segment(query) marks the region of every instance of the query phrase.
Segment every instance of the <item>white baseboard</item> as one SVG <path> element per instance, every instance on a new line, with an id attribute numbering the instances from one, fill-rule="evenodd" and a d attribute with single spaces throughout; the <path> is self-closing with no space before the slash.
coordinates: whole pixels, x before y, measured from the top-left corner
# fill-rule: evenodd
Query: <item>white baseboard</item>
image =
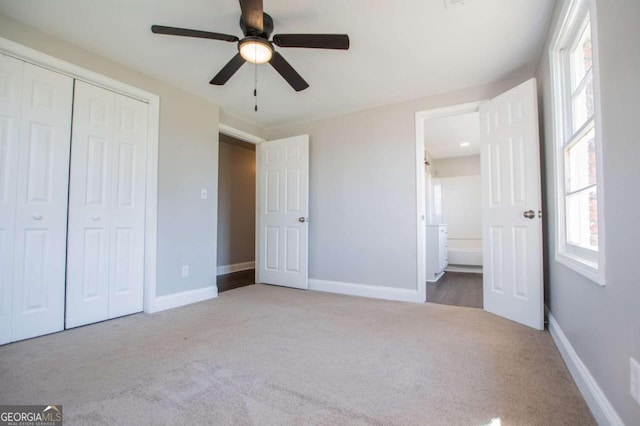
<path id="1" fill-rule="evenodd" d="M 419 303 L 419 296 L 417 290 L 406 289 L 387 287 L 341 282 L 312 279 L 309 279 L 308 282 L 310 290 L 320 291 L 355 296 L 359 296 L 380 299 L 398 301 Z"/>
<path id="2" fill-rule="evenodd" d="M 426 279 L 426 281 L 430 283 L 434 283 L 438 281 L 444 276 L 445 273 L 446 272 L 442 271 L 438 273 L 434 275 L 434 276 L 433 279 Z M 429 273 L 428 275 L 432 275 L 434 274 Z"/>
<path id="3" fill-rule="evenodd" d="M 215 298 L 218 296 L 218 291 L 217 286 L 213 286 L 162 296 L 155 298 L 151 307 L 144 312 L 152 313 L 183 306 L 198 302 Z"/>
<path id="4" fill-rule="evenodd" d="M 450 264 L 445 268 L 445 272 L 454 272 L 471 273 L 482 274 L 483 270 L 482 266 L 462 265 L 454 265 Z"/>
<path id="5" fill-rule="evenodd" d="M 217 275 L 221 275 L 236 272 L 252 269 L 255 269 L 255 261 L 249 261 L 251 262 L 246 262 L 228 265 L 221 265 L 217 267 Z"/>
<path id="6" fill-rule="evenodd" d="M 548 317 L 549 331 L 582 395 L 599 425 L 624 426 L 623 422 L 591 374 L 586 366 L 575 351 L 570 342 L 551 313 L 547 312 Z"/>

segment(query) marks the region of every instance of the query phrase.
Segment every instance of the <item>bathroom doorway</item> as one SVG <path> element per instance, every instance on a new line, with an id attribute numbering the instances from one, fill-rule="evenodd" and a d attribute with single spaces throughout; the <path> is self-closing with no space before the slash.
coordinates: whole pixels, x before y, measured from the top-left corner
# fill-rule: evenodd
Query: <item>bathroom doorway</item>
<path id="1" fill-rule="evenodd" d="M 425 162 L 425 229 L 426 249 L 425 253 L 426 273 L 426 298 L 428 302 L 483 309 L 482 201 L 482 182 L 480 152 L 480 112 L 474 110 L 424 120 Z"/>

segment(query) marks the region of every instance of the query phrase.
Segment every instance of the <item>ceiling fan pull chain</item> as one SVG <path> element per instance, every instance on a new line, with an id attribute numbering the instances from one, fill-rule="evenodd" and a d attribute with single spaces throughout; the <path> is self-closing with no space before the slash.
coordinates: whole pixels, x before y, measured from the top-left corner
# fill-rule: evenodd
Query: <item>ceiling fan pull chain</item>
<path id="1" fill-rule="evenodd" d="M 257 63 L 255 63 L 254 66 L 254 94 L 255 102 L 254 111 L 257 112 L 258 110 L 257 88 Z"/>

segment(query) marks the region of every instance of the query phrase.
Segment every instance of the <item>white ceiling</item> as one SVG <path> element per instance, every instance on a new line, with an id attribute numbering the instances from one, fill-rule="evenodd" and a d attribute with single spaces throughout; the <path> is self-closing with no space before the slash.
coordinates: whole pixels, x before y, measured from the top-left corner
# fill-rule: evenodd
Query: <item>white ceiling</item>
<path id="1" fill-rule="evenodd" d="M 425 149 L 427 154 L 433 159 L 439 159 L 480 154 L 480 117 L 478 112 L 474 112 L 446 117 L 426 120 L 424 125 L 425 137 Z M 469 146 L 461 147 L 460 144 L 468 141 Z"/>
<path id="2" fill-rule="evenodd" d="M 149 26 L 156 24 L 242 35 L 238 24 L 240 13 L 238 0 L 100 0 L 0 0 L 0 13 L 38 29 L 215 102 L 226 112 L 250 122 L 267 127 L 314 119 L 476 86 L 514 76 L 533 75 L 555 0 L 469 0 L 447 7 L 445 0 L 288 0 L 264 0 L 264 8 L 274 19 L 274 33 L 348 33 L 352 45 L 350 51 L 284 48 L 277 48 L 311 86 L 308 90 L 296 93 L 269 64 L 258 66 L 259 113 L 253 111 L 254 65 L 246 64 L 223 86 L 212 86 L 207 83 L 237 51 L 236 43 L 152 34 Z"/>

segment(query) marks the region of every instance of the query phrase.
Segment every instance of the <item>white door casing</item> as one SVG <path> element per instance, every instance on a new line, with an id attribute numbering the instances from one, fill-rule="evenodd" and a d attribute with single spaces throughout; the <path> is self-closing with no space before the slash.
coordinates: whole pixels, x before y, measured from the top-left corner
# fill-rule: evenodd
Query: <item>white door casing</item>
<path id="1" fill-rule="evenodd" d="M 258 205 L 259 247 L 257 261 L 257 282 L 266 283 L 304 289 L 308 288 L 308 219 L 309 163 L 309 135 L 303 135 L 262 143 L 257 146 Z"/>
<path id="2" fill-rule="evenodd" d="M 73 78 L 27 63 L 23 64 L 23 71 L 20 134 L 17 173 L 14 261 L 13 266 L 13 296 L 12 333 L 11 340 L 15 341 L 62 330 L 64 326 L 64 310 L 67 202 L 69 175 L 69 155 L 72 107 Z"/>
<path id="3" fill-rule="evenodd" d="M 540 330 L 544 329 L 542 257 L 542 222 L 540 218 L 541 203 L 539 145 L 536 79 L 531 79 L 480 106 L 481 126 L 481 150 L 483 206 L 484 301 L 484 310 Z M 524 217 L 526 212 L 533 212 L 533 218 Z"/>
<path id="4" fill-rule="evenodd" d="M 71 181 L 69 199 L 69 211 L 66 326 L 69 328 L 141 311 L 143 306 L 145 187 L 145 158 L 147 119 L 147 104 L 80 81 L 76 81 L 74 107 L 74 118 L 71 163 Z"/>

